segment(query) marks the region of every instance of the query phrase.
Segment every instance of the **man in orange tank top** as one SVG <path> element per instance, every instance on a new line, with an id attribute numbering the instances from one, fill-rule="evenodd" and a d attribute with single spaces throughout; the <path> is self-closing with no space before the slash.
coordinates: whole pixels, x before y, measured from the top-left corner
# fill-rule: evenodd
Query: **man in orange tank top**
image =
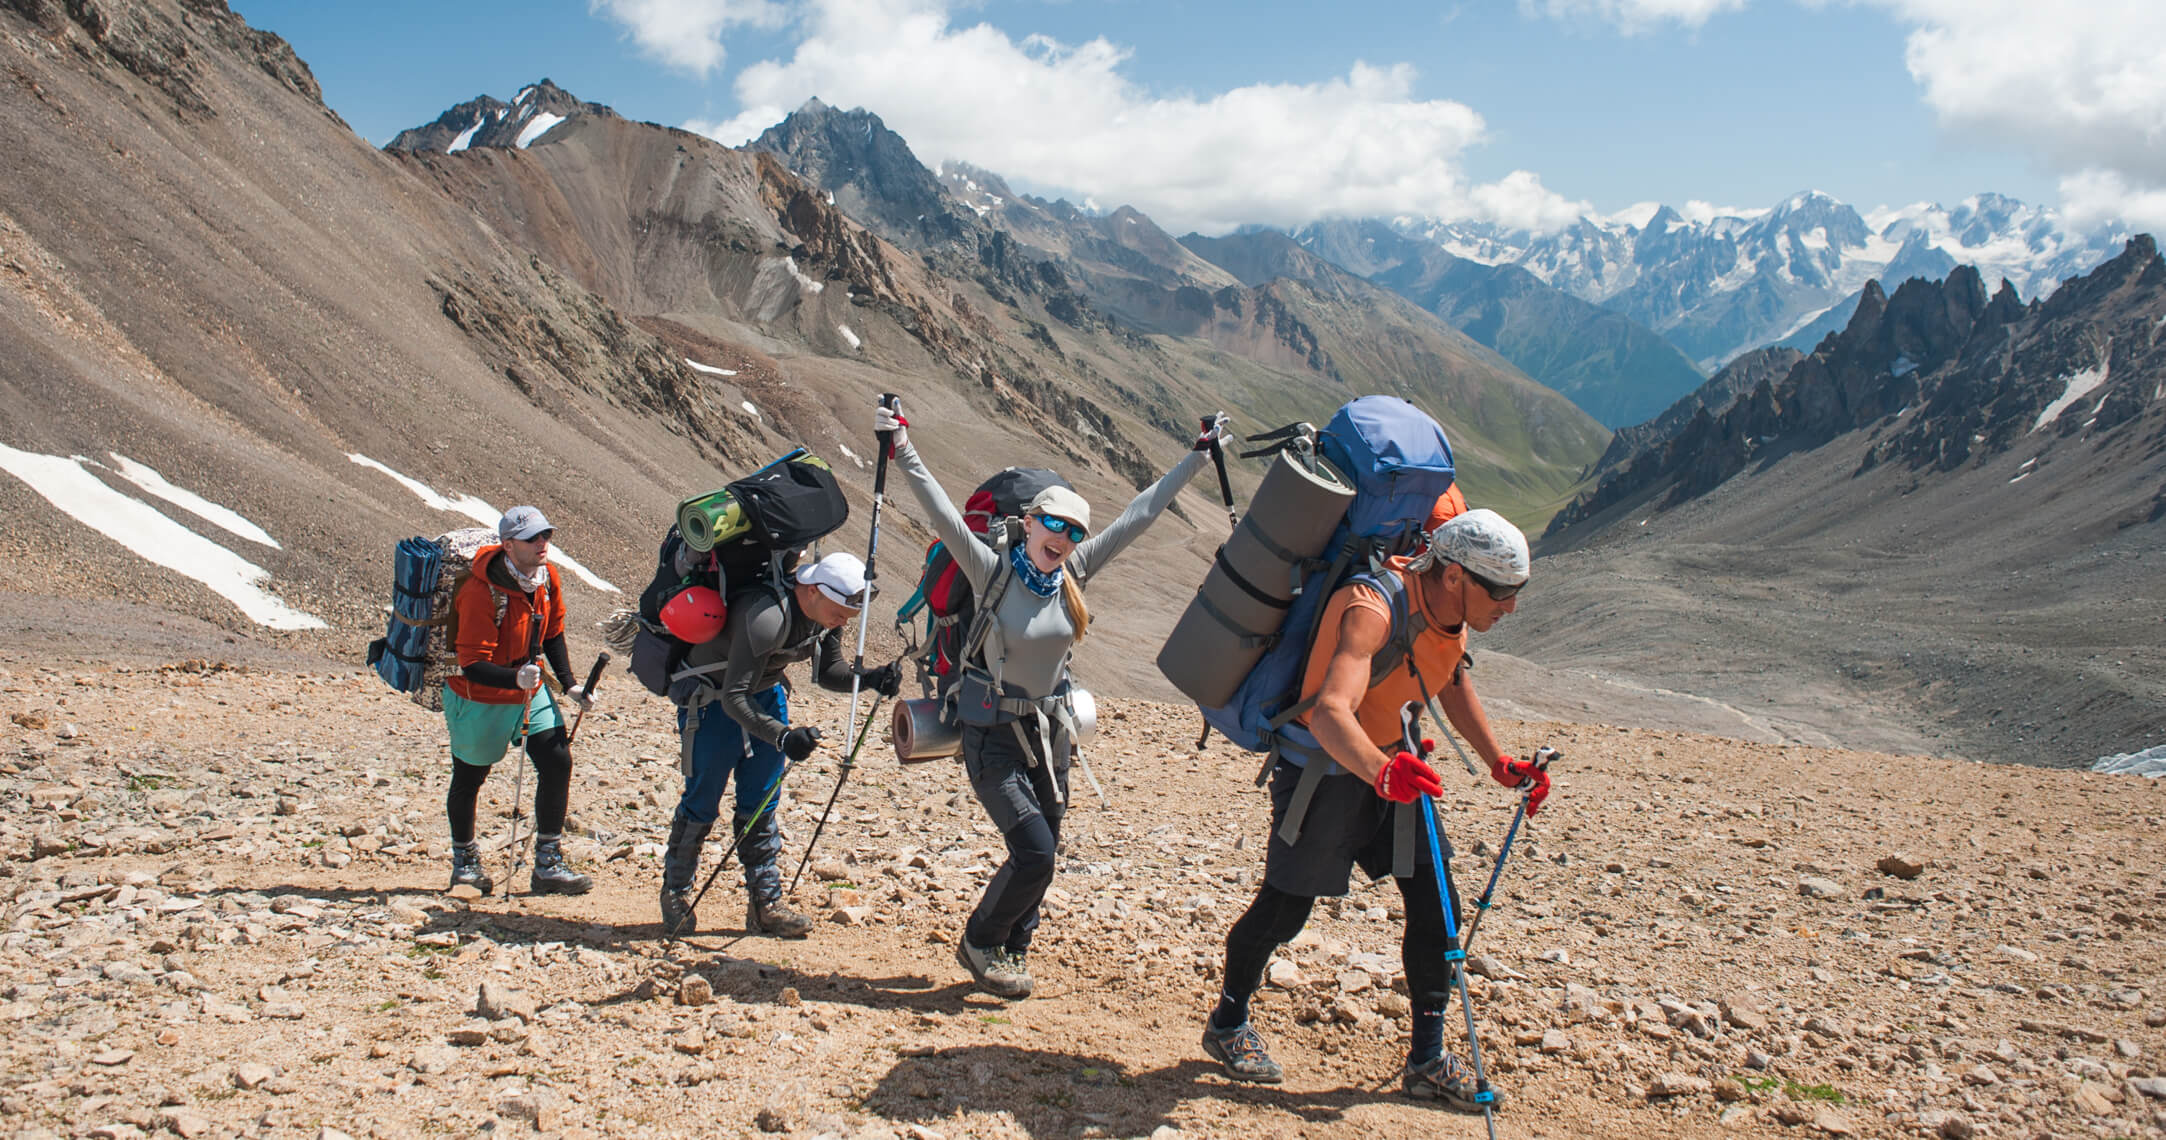
<path id="1" fill-rule="evenodd" d="M 1303 928 L 1317 897 L 1344 895 L 1356 865 L 1373 879 L 1392 874 L 1404 900 L 1403 953 L 1414 1027 L 1401 1087 L 1411 1096 L 1479 1114 L 1472 1074 L 1442 1046 L 1444 1015 L 1453 977 L 1443 954 L 1450 947 L 1440 894 L 1419 822 L 1416 798 L 1442 792 L 1441 780 L 1421 758 L 1403 749 L 1399 711 L 1411 700 L 1443 715 L 1507 787 L 1531 779 L 1530 815 L 1548 794 L 1547 774 L 1502 752 L 1462 664 L 1469 633 L 1486 631 L 1517 608 L 1517 595 L 1529 579 L 1529 550 L 1523 533 L 1492 510 L 1459 513 L 1431 530 L 1423 554 L 1390 560 L 1378 574 L 1361 576 L 1338 589 L 1326 606 L 1304 675 L 1305 723 L 1323 754 L 1300 756 L 1281 751 L 1271 774 L 1273 812 L 1264 886 L 1228 935 L 1223 991 L 1203 1038 L 1204 1049 L 1237 1079 L 1276 1084 L 1284 1075 L 1248 1019 L 1248 1004 L 1274 951 Z M 1447 862 L 1445 886 L 1459 909 Z"/>

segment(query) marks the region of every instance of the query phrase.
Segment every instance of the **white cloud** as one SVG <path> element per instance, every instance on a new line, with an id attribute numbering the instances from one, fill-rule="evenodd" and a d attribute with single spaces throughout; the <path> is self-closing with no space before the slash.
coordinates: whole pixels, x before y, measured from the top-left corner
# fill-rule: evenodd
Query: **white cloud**
<path id="1" fill-rule="evenodd" d="M 1540 13 L 1559 20 L 1576 21 L 1591 18 L 1612 24 L 1629 33 L 1644 31 L 1657 24 L 1671 22 L 1697 27 L 1719 12 L 1744 9 L 1749 0 L 1519 0 L 1522 13 Z"/>
<path id="2" fill-rule="evenodd" d="M 623 25 L 641 52 L 674 69 L 704 75 L 721 65 L 726 56 L 721 32 L 733 25 L 773 26 L 781 22 L 782 8 L 769 0 L 589 0 L 590 11 Z"/>
<path id="3" fill-rule="evenodd" d="M 2136 231 L 2166 234 L 2166 188 L 2131 186 L 2118 172 L 2091 169 L 2061 178 L 2062 214 L 2070 224 L 2080 230 L 2119 220 Z"/>
<path id="4" fill-rule="evenodd" d="M 724 123 L 687 122 L 686 127 L 740 145 L 814 95 L 833 106 L 871 108 L 929 165 L 962 160 L 1084 200 L 1133 205 L 1172 231 L 1220 232 L 1250 222 L 1292 226 L 1324 217 L 1411 214 L 1561 226 L 1585 208 L 1543 188 L 1535 175 L 1519 171 L 1492 185 L 1470 184 L 1460 156 L 1485 138 L 1483 118 L 1462 102 L 1414 98 L 1412 66 L 1355 64 L 1345 76 L 1311 84 L 1257 84 L 1213 94 L 1157 94 L 1140 88 L 1121 73 L 1131 50 L 1101 38 L 1073 45 L 1034 35 L 1018 41 L 990 25 L 956 26 L 943 0 L 810 0 L 804 12 L 804 34 L 791 57 L 746 66 L 735 83 L 743 113 Z"/>

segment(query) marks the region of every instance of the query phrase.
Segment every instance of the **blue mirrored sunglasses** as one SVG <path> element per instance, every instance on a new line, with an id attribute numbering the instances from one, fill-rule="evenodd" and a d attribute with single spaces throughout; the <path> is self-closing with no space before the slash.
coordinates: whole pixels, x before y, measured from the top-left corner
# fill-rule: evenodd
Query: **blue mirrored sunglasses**
<path id="1" fill-rule="evenodd" d="M 1054 535 L 1068 538 L 1071 542 L 1082 543 L 1087 533 L 1085 527 L 1071 521 L 1048 515 L 1040 514 L 1037 518 L 1041 525 Z"/>

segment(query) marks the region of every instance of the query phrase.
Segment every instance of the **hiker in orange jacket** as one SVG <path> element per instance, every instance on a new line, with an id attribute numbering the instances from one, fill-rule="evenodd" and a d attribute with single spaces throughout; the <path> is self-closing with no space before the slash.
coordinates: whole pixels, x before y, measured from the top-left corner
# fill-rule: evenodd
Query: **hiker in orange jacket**
<path id="1" fill-rule="evenodd" d="M 443 710 L 450 733 L 453 771 L 446 806 L 453 840 L 451 886 L 467 885 L 489 894 L 494 884 L 482 868 L 474 831 L 476 797 L 491 768 L 520 739 L 537 773 L 534 813 L 536 833 L 531 889 L 536 893 L 582 894 L 591 888 L 591 880 L 566 866 L 559 842 L 567 810 L 571 760 L 564 720 L 536 659 L 546 658 L 566 697 L 583 710 L 593 701 L 575 682 L 564 634 L 567 612 L 557 571 L 546 562 L 553 528 L 536 507 L 519 505 L 504 513 L 498 525 L 500 545 L 481 547 L 451 601 L 456 618 L 454 645 L 460 672 L 447 680 Z"/>

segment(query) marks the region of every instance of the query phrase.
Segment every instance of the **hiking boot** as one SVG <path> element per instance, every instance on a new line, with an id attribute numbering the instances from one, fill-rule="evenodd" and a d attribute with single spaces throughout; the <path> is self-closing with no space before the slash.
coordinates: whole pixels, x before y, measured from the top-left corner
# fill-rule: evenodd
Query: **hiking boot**
<path id="1" fill-rule="evenodd" d="M 575 895 L 587 893 L 592 887 L 591 877 L 570 870 L 562 853 L 559 836 L 538 836 L 535 845 L 535 861 L 530 880 L 531 892 L 537 894 L 562 894 Z"/>
<path id="2" fill-rule="evenodd" d="M 664 935 L 684 936 L 694 932 L 697 924 L 692 905 L 693 894 L 692 885 L 697 871 L 702 846 L 712 827 L 712 823 L 700 824 L 679 813 L 674 816 L 664 855 L 663 879 L 659 897 L 661 921 Z"/>
<path id="3" fill-rule="evenodd" d="M 972 976 L 980 989 L 999 997 L 1015 1000 L 1030 997 L 1034 984 L 1021 960 L 1003 947 L 982 948 L 971 945 L 966 937 L 958 940 L 957 960 Z"/>
<path id="4" fill-rule="evenodd" d="M 493 891 L 493 881 L 483 869 L 481 857 L 477 844 L 472 842 L 462 843 L 453 842 L 452 847 L 452 865 L 449 889 L 461 886 L 470 886 L 486 897 Z"/>
<path id="5" fill-rule="evenodd" d="M 1228 1075 L 1238 1080 L 1271 1084 L 1281 1083 L 1284 1075 L 1282 1067 L 1268 1055 L 1262 1038 L 1248 1021 L 1229 1030 L 1218 1030 L 1207 1021 L 1202 1041 L 1205 1054 L 1221 1063 Z"/>
<path id="6" fill-rule="evenodd" d="M 810 918 L 791 908 L 778 897 L 769 900 L 748 899 L 745 926 L 747 932 L 785 938 L 801 938 L 807 935 L 813 923 Z"/>
<path id="7" fill-rule="evenodd" d="M 1483 1113 L 1485 1106 L 1476 1099 L 1477 1089 L 1473 1075 L 1455 1055 L 1445 1052 L 1433 1060 L 1408 1064 L 1402 1071 L 1402 1090 L 1416 1100 L 1435 1100 L 1453 1111 L 1478 1115 Z M 1504 1097 L 1485 1081 L 1481 1087 L 1490 1092 L 1492 1099 L 1487 1107 L 1493 1110 L 1502 1110 Z"/>

